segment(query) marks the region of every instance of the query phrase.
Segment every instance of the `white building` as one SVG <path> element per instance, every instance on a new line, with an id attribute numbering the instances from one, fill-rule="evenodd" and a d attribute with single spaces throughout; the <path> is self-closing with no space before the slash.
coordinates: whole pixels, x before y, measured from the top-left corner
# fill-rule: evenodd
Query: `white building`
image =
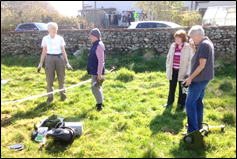
<path id="1" fill-rule="evenodd" d="M 199 8 L 199 11 L 202 15 L 203 16 L 208 7 L 224 6 L 231 6 L 236 5 L 236 1 L 184 1 L 184 7 L 188 9 L 189 10 L 197 10 L 195 9 Z"/>
<path id="2" fill-rule="evenodd" d="M 135 1 L 82 1 L 82 9 L 78 11 L 78 15 L 85 17 L 85 19 L 89 22 L 93 22 L 95 26 L 104 28 L 123 27 L 127 27 L 131 24 L 129 23 L 131 22 L 139 20 L 140 17 L 138 15 L 143 11 L 140 9 L 135 7 Z"/>
<path id="3" fill-rule="evenodd" d="M 122 13 L 124 11 L 134 11 L 139 13 L 140 11 L 141 13 L 141 9 L 136 8 L 134 4 L 135 4 L 135 1 L 82 1 L 82 8 L 83 6 L 85 7 L 81 9 L 92 9 L 97 8 L 95 9 L 108 8 L 116 8 L 116 10 L 118 13 Z"/>

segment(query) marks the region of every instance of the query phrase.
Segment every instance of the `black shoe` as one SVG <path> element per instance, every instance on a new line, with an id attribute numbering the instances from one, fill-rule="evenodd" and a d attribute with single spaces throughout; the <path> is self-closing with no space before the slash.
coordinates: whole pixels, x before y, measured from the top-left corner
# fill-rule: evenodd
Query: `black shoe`
<path id="1" fill-rule="evenodd" d="M 180 108 L 182 110 L 186 109 L 185 108 L 185 105 L 181 105 Z"/>
<path id="2" fill-rule="evenodd" d="M 52 104 L 50 103 L 54 100 L 50 99 L 47 99 L 46 103 L 47 101 L 47 104 Z"/>
<path id="3" fill-rule="evenodd" d="M 67 98 L 63 99 L 61 97 L 61 101 L 68 101 L 68 99 Z"/>
<path id="4" fill-rule="evenodd" d="M 102 103 L 100 104 L 96 104 L 97 108 L 97 111 L 101 111 L 103 108 L 103 104 Z"/>

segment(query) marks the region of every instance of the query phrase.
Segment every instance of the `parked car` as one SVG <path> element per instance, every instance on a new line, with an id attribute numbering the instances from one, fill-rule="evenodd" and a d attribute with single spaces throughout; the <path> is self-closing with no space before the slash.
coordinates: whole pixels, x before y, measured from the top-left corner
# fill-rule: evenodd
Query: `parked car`
<path id="1" fill-rule="evenodd" d="M 15 30 L 16 31 L 35 31 L 39 30 L 37 31 L 44 30 L 48 30 L 47 28 L 47 24 L 45 23 L 40 23 L 31 22 L 27 23 L 22 23 L 17 26 Z"/>
<path id="2" fill-rule="evenodd" d="M 147 28 L 176 28 L 183 27 L 177 24 L 172 22 L 162 21 L 139 21 L 137 22 L 131 22 L 131 24 L 128 28 L 128 29 L 132 29 Z"/>

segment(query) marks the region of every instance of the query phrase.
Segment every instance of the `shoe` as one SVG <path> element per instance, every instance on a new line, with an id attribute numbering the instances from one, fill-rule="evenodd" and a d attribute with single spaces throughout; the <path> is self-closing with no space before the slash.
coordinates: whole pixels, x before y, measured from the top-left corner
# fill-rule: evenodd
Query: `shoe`
<path id="1" fill-rule="evenodd" d="M 63 101 L 68 101 L 68 99 L 66 98 L 64 99 L 60 99 Z"/>
<path id="2" fill-rule="evenodd" d="M 186 135 L 188 135 L 188 132 L 187 131 L 185 132 L 180 133 L 185 136 Z"/>
<path id="3" fill-rule="evenodd" d="M 51 104 L 52 100 L 47 100 L 47 104 Z"/>
<path id="4" fill-rule="evenodd" d="M 185 105 L 181 105 L 180 108 L 182 110 L 186 109 L 185 108 Z"/>
<path id="5" fill-rule="evenodd" d="M 101 111 L 103 108 L 103 104 L 96 104 L 97 110 L 97 111 Z"/>
<path id="6" fill-rule="evenodd" d="M 188 128 L 188 124 L 185 124 L 185 127 Z"/>
<path id="7" fill-rule="evenodd" d="M 173 104 L 166 104 L 164 105 L 162 106 L 164 107 L 166 107 Z"/>

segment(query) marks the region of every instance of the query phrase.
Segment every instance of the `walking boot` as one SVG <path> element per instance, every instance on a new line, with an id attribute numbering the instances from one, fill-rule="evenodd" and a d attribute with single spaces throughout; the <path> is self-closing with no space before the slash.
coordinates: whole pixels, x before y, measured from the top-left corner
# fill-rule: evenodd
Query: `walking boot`
<path id="1" fill-rule="evenodd" d="M 101 102 L 100 104 L 96 104 L 97 108 L 97 111 L 101 111 L 103 108 L 103 104 Z"/>

